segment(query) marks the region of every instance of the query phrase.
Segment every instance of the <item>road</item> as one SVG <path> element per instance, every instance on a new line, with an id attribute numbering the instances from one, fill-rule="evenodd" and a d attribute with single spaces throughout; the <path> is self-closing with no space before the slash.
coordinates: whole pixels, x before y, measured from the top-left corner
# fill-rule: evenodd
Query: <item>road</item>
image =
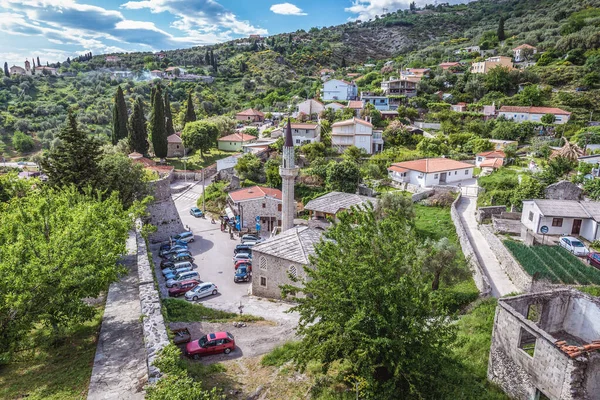
<path id="1" fill-rule="evenodd" d="M 16 162 L 0 162 L 0 166 L 5 167 L 17 168 L 30 167 L 34 167 L 38 166 L 34 163 L 32 162 L 21 162 L 20 164 Z"/>

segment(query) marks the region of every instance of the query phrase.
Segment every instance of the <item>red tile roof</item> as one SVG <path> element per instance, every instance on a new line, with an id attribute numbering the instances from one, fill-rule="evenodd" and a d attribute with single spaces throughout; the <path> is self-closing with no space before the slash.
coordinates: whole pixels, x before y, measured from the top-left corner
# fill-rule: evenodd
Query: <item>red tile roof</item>
<path id="1" fill-rule="evenodd" d="M 334 123 L 331 127 L 336 127 L 340 126 L 351 125 L 358 123 L 372 128 L 373 126 L 372 124 L 364 120 L 355 117 L 350 119 Z"/>
<path id="2" fill-rule="evenodd" d="M 536 114 L 545 114 L 566 115 L 571 115 L 571 113 L 558 108 L 548 107 L 538 107 L 516 106 L 502 106 L 498 112 L 514 112 Z"/>
<path id="3" fill-rule="evenodd" d="M 405 169 L 428 173 L 431 173 L 470 168 L 474 168 L 474 165 L 446 158 L 433 158 L 429 159 L 423 159 L 392 164 L 393 167 L 405 168 Z"/>
<path id="4" fill-rule="evenodd" d="M 480 163 L 480 167 L 490 167 L 494 169 L 496 169 L 500 168 L 503 164 L 503 158 L 489 158 Z"/>
<path id="5" fill-rule="evenodd" d="M 487 158 L 506 158 L 506 154 L 502 151 L 498 150 L 493 150 L 495 151 L 491 151 L 479 153 L 478 152 L 477 156 L 481 156 Z"/>
<path id="6" fill-rule="evenodd" d="M 513 47 L 513 51 L 521 49 L 529 48 L 530 49 L 536 49 L 535 47 L 528 44 L 523 44 L 521 45 L 514 48 Z"/>
<path id="7" fill-rule="evenodd" d="M 363 108 L 363 104 L 362 101 L 358 100 L 353 100 L 355 101 L 349 101 L 348 106 L 348 108 L 358 109 L 362 109 Z"/>
<path id="8" fill-rule="evenodd" d="M 294 129 L 316 129 L 318 126 L 318 124 L 314 123 L 291 123 L 291 128 Z"/>
<path id="9" fill-rule="evenodd" d="M 230 135 L 229 135 L 219 138 L 218 141 L 243 142 L 242 141 L 246 142 L 251 141 L 253 141 L 257 139 L 255 136 L 247 134 L 239 133 L 235 133 Z"/>
<path id="10" fill-rule="evenodd" d="M 236 114 L 236 115 L 243 116 L 257 116 L 264 117 L 264 114 L 260 111 L 250 108 L 248 109 L 243 111 Z"/>
<path id="11" fill-rule="evenodd" d="M 395 165 L 391 165 L 387 170 L 389 171 L 400 172 L 398 173 L 408 172 L 408 169 L 399 167 Z"/>
<path id="12" fill-rule="evenodd" d="M 282 192 L 278 189 L 264 187 L 258 186 L 252 186 L 254 187 L 243 188 L 229 193 L 229 197 L 235 202 L 243 201 L 261 198 L 267 197 L 271 197 L 282 201 Z"/>
<path id="13" fill-rule="evenodd" d="M 440 63 L 439 66 L 443 68 L 446 67 L 458 66 L 461 64 L 458 62 L 443 62 L 445 63 Z"/>

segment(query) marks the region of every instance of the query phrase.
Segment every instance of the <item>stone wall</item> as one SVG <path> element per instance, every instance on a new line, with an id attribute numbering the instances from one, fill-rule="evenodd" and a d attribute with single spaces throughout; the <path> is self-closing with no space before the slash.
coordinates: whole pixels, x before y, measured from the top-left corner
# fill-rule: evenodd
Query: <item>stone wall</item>
<path id="1" fill-rule="evenodd" d="M 414 193 L 411 197 L 413 203 L 416 202 L 420 201 L 427 198 L 431 196 L 435 193 L 435 190 L 431 189 L 429 190 L 425 190 L 421 192 L 417 193 Z"/>
<path id="2" fill-rule="evenodd" d="M 489 219 L 494 215 L 499 215 L 504 212 L 506 212 L 507 209 L 505 205 L 501 206 L 496 206 L 482 207 L 478 208 L 477 213 L 477 222 L 481 224 L 484 220 Z"/>
<path id="3" fill-rule="evenodd" d="M 301 264 L 255 251 L 253 251 L 253 260 L 252 295 L 262 297 L 277 299 L 282 299 L 280 286 L 286 284 L 295 285 L 299 283 L 290 281 L 288 273 L 291 267 L 295 267 L 297 273 L 297 277 L 301 280 L 306 279 L 306 275 L 304 268 Z M 266 263 L 262 264 L 266 269 L 261 268 L 261 260 L 264 256 Z M 261 278 L 266 278 L 266 285 L 262 285 Z"/>
<path id="4" fill-rule="evenodd" d="M 146 349 L 149 382 L 154 381 L 160 377 L 160 370 L 152 365 L 161 349 L 169 343 L 165 322 L 161 310 L 161 306 L 159 293 L 155 287 L 154 274 L 148 255 L 148 251 L 145 240 L 141 235 L 138 223 L 137 236 L 137 247 L 139 286 L 139 295 L 141 308 L 143 331 L 143 339 Z"/>
<path id="5" fill-rule="evenodd" d="M 172 198 L 170 185 L 174 175 L 171 173 L 166 176 L 156 181 L 150 182 L 150 186 L 155 200 L 148 207 L 148 212 L 150 216 L 147 222 L 157 227 L 157 231 L 150 236 L 151 242 L 158 242 L 167 240 L 172 236 L 182 232 L 184 228 Z"/>
<path id="6" fill-rule="evenodd" d="M 488 243 L 494 254 L 498 260 L 501 266 L 513 283 L 521 292 L 528 292 L 531 290 L 533 279 L 530 275 L 525 272 L 522 267 L 516 260 L 498 237 L 493 233 L 488 225 L 479 225 L 479 229 Z"/>
<path id="7" fill-rule="evenodd" d="M 486 297 L 490 295 L 491 289 L 488 279 L 483 270 L 478 260 L 474 250 L 470 242 L 465 228 L 462 223 L 460 215 L 457 210 L 457 205 L 461 200 L 461 195 L 459 194 L 456 200 L 451 204 L 451 217 L 457 233 L 462 250 L 468 262 L 472 272 L 474 281 L 480 293 L 480 295 Z"/>

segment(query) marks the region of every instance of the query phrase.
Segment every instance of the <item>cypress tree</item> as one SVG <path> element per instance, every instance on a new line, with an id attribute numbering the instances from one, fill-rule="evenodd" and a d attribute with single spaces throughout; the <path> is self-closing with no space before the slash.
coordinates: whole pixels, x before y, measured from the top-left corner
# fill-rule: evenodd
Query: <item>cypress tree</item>
<path id="1" fill-rule="evenodd" d="M 206 50 L 205 57 L 205 64 L 208 65 L 211 63 L 210 54 L 208 50 Z"/>
<path id="2" fill-rule="evenodd" d="M 142 100 L 139 97 L 135 102 L 129 122 L 129 143 L 131 150 L 147 156 L 149 147 L 147 129 Z"/>
<path id="3" fill-rule="evenodd" d="M 184 127 L 186 123 L 196 121 L 196 115 L 194 109 L 191 91 L 188 95 L 187 105 L 186 112 L 184 120 Z"/>
<path id="4" fill-rule="evenodd" d="M 124 97 L 123 92 L 119 85 L 114 99 L 113 114 L 113 129 L 111 139 L 113 145 L 117 144 L 120 139 L 126 138 L 128 134 L 127 127 L 127 109 Z"/>
<path id="5" fill-rule="evenodd" d="M 155 95 L 156 93 L 156 88 L 154 85 L 151 89 L 150 100 L 150 104 L 152 107 L 154 100 Z"/>
<path id="6" fill-rule="evenodd" d="M 37 60 L 37 66 L 40 67 L 41 65 L 40 60 L 38 55 Z"/>
<path id="7" fill-rule="evenodd" d="M 161 159 L 166 159 L 168 147 L 166 131 L 164 106 L 161 89 L 159 85 L 156 89 L 149 124 L 150 133 L 155 155 Z"/>
<path id="8" fill-rule="evenodd" d="M 166 129 L 167 137 L 171 135 L 175 134 L 175 132 L 173 124 L 172 113 L 170 107 L 170 103 L 168 93 L 165 89 L 164 100 L 164 104 L 166 123 Z"/>
<path id="9" fill-rule="evenodd" d="M 4 73 L 6 77 L 10 77 L 10 73 L 9 71 L 8 64 L 6 61 L 4 64 Z"/>
<path id="10" fill-rule="evenodd" d="M 71 111 L 69 111 L 66 124 L 58 134 L 59 144 L 52 149 L 47 154 L 41 161 L 42 169 L 47 176 L 50 184 L 57 186 L 66 186 L 73 184 L 81 191 L 89 186 L 93 186 L 97 182 L 98 174 L 98 162 L 101 156 L 101 151 L 98 143 L 94 138 L 89 136 L 78 128 L 75 114 Z"/>
<path id="11" fill-rule="evenodd" d="M 497 36 L 499 41 L 504 41 L 505 39 L 504 23 L 505 21 L 503 16 L 501 16 L 498 25 Z"/>

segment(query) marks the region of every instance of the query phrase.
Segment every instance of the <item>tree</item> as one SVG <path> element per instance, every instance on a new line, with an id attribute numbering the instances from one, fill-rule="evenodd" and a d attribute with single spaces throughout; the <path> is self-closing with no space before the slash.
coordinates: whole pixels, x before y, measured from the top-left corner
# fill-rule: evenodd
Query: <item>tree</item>
<path id="1" fill-rule="evenodd" d="M 37 326 L 44 324 L 53 327 L 55 333 L 65 325 L 90 320 L 96 313 L 95 307 L 86 302 L 85 298 L 97 298 L 112 282 L 117 281 L 124 269 L 117 262 L 125 250 L 125 241 L 132 226 L 132 220 L 115 194 L 102 201 L 87 188 L 85 195 L 71 186 L 63 189 L 46 187 L 31 191 L 26 196 L 13 198 L 0 212 L 0 268 L 4 278 L 0 283 L 0 354 L 10 351 Z"/>
<path id="2" fill-rule="evenodd" d="M 541 118 L 541 122 L 545 124 L 552 124 L 554 123 L 556 119 L 554 114 L 549 113 L 544 115 Z"/>
<path id="3" fill-rule="evenodd" d="M 143 103 L 140 97 L 135 101 L 132 114 L 129 121 L 129 143 L 131 150 L 139 153 L 143 155 L 147 155 L 149 147 L 147 130 L 146 125 L 146 121 L 143 108 Z"/>
<path id="4" fill-rule="evenodd" d="M 416 147 L 416 150 L 423 154 L 426 157 L 434 157 L 443 155 L 449 153 L 449 148 L 445 142 L 445 139 L 443 135 L 439 135 L 433 138 L 428 138 L 424 137 L 418 144 Z"/>
<path id="5" fill-rule="evenodd" d="M 149 131 L 155 155 L 161 159 L 167 158 L 168 146 L 165 121 L 165 116 L 163 99 L 161 87 L 159 85 L 156 89 L 152 110 L 149 121 Z"/>
<path id="6" fill-rule="evenodd" d="M 172 113 L 170 104 L 169 97 L 167 90 L 165 90 L 164 99 L 164 104 L 166 123 L 166 132 L 167 136 L 171 136 L 171 135 L 175 134 L 175 130 L 174 130 Z"/>
<path id="7" fill-rule="evenodd" d="M 538 180 L 526 175 L 521 177 L 519 185 L 513 190 L 512 195 L 510 201 L 513 206 L 517 207 L 518 210 L 522 209 L 522 201 L 528 199 L 536 199 L 544 197 L 544 187 Z"/>
<path id="8" fill-rule="evenodd" d="M 325 152 L 326 146 L 321 142 L 315 142 L 309 143 L 304 145 L 300 147 L 300 152 L 305 155 L 308 161 L 311 162 L 320 157 L 325 157 Z"/>
<path id="9" fill-rule="evenodd" d="M 346 68 L 346 61 L 344 56 L 342 56 L 341 65 L 342 68 Z"/>
<path id="10" fill-rule="evenodd" d="M 37 60 L 37 66 L 40 67 L 41 67 L 41 65 L 40 60 L 38 55 Z"/>
<path id="11" fill-rule="evenodd" d="M 351 145 L 342 153 L 342 157 L 343 159 L 351 162 L 356 164 L 360 164 L 361 160 L 366 157 L 367 157 L 367 154 L 365 150 L 356 146 L 352 145 Z"/>
<path id="12" fill-rule="evenodd" d="M 383 132 L 383 137 L 386 144 L 389 144 L 389 146 L 413 146 L 417 144 L 417 138 L 399 121 L 395 120 L 391 121 L 387 128 Z"/>
<path id="13" fill-rule="evenodd" d="M 596 200 L 600 200 L 600 179 L 587 179 L 584 184 L 584 188 L 585 192 L 591 199 Z"/>
<path id="14" fill-rule="evenodd" d="M 174 68 L 173 71 L 173 75 L 177 77 L 179 77 L 181 73 L 181 70 L 178 68 Z"/>
<path id="15" fill-rule="evenodd" d="M 491 69 L 485 76 L 485 86 L 488 91 L 498 91 L 506 94 L 510 93 L 513 89 L 512 82 L 510 75 L 510 71 L 508 67 L 498 66 Z"/>
<path id="16" fill-rule="evenodd" d="M 4 64 L 4 73 L 6 77 L 10 77 L 10 73 L 9 71 L 8 64 L 6 61 Z"/>
<path id="17" fill-rule="evenodd" d="M 239 175 L 242 180 L 249 180 L 255 182 L 259 181 L 262 175 L 263 170 L 263 166 L 261 160 L 255 155 L 251 153 L 247 153 L 238 159 L 238 162 L 234 168 Z"/>
<path id="18" fill-rule="evenodd" d="M 424 254 L 423 269 L 426 274 L 430 274 L 432 278 L 431 290 L 435 291 L 439 289 L 440 282 L 443 281 L 447 284 L 462 280 L 468 277 L 468 270 L 460 265 L 458 257 L 458 250 L 456 246 L 450 242 L 448 238 L 444 237 L 437 241 L 429 239 L 425 241 L 423 248 L 425 249 Z"/>
<path id="19" fill-rule="evenodd" d="M 123 93 L 121 86 L 118 86 L 117 91 L 115 95 L 113 109 L 112 133 L 111 140 L 113 145 L 117 144 L 119 140 L 126 138 L 128 135 L 127 123 L 128 121 L 128 114 L 126 105 Z"/>
<path id="20" fill-rule="evenodd" d="M 52 186 L 62 187 L 73 185 L 82 191 L 89 186 L 93 187 L 97 180 L 98 175 L 98 163 L 100 156 L 100 151 L 98 142 L 93 138 L 89 136 L 78 128 L 75 114 L 71 111 L 69 111 L 66 124 L 58 134 L 59 143 L 52 148 L 44 157 L 41 162 L 42 169 L 48 177 L 48 181 Z"/>
<path id="21" fill-rule="evenodd" d="M 504 41 L 505 39 L 505 33 L 504 26 L 505 20 L 503 16 L 501 16 L 498 23 L 497 36 L 498 40 L 500 41 Z"/>
<path id="22" fill-rule="evenodd" d="M 21 153 L 31 152 L 34 148 L 34 141 L 32 137 L 20 131 L 16 131 L 13 136 L 12 140 L 12 144 L 15 149 L 16 150 Z"/>
<path id="23" fill-rule="evenodd" d="M 203 157 L 203 153 L 209 151 L 214 144 L 215 138 L 218 133 L 216 126 L 205 121 L 194 121 L 185 125 L 182 135 L 183 144 L 185 148 L 191 148 L 195 150 L 199 150 L 201 157 Z"/>
<path id="24" fill-rule="evenodd" d="M 192 94 L 193 93 L 189 92 L 187 101 L 185 117 L 184 118 L 184 126 L 189 122 L 197 121 L 196 120 L 196 114 L 194 110 L 194 107 L 192 98 Z"/>
<path id="25" fill-rule="evenodd" d="M 444 398 L 438 393 L 446 388 L 440 375 L 430 373 L 434 369 L 439 370 L 446 362 L 451 346 L 455 339 L 455 330 L 444 310 L 436 306 L 432 292 L 423 278 L 423 260 L 417 256 L 418 242 L 415 232 L 403 213 L 391 213 L 385 218 L 379 219 L 372 208 L 362 212 L 354 208 L 339 215 L 339 221 L 324 233 L 326 239 L 315 246 L 315 255 L 310 257 L 311 268 L 305 268 L 306 279 L 302 280 L 303 288 L 284 286 L 284 295 L 301 292 L 306 296 L 296 299 L 299 304 L 291 309 L 300 315 L 297 332 L 300 337 L 299 349 L 293 353 L 294 360 L 301 368 L 317 361 L 325 373 L 343 364 L 348 366 L 347 381 L 352 388 L 354 382 L 362 383 L 364 398 L 390 399 L 407 398 Z"/>
<path id="26" fill-rule="evenodd" d="M 267 185 L 270 187 L 281 187 L 282 181 L 281 176 L 279 172 L 279 168 L 281 164 L 281 158 L 270 158 L 265 162 L 264 168 L 266 179 Z"/>
<path id="27" fill-rule="evenodd" d="M 328 190 L 333 191 L 337 191 L 349 193 L 356 193 L 360 179 L 360 170 L 356 164 L 348 160 L 337 163 L 332 163 L 328 165 L 326 184 Z"/>
<path id="28" fill-rule="evenodd" d="M 109 153 L 105 153 L 99 162 L 99 178 L 96 187 L 101 189 L 110 195 L 113 192 L 117 194 L 123 205 L 127 209 L 136 201 L 140 201 L 150 194 L 148 185 L 145 178 L 146 174 L 142 165 L 134 162 L 123 154 L 115 151 Z"/>

